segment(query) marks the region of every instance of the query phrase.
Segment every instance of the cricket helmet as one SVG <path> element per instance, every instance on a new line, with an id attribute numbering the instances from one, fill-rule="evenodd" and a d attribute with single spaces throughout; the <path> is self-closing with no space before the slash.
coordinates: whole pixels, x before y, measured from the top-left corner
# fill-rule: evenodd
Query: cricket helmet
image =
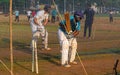
<path id="1" fill-rule="evenodd" d="M 48 4 L 47 3 L 44 7 L 44 10 L 48 12 L 50 11 L 51 6 Z"/>
<path id="2" fill-rule="evenodd" d="M 75 17 L 80 17 L 81 19 L 84 18 L 84 14 L 80 11 L 75 11 L 74 14 Z"/>

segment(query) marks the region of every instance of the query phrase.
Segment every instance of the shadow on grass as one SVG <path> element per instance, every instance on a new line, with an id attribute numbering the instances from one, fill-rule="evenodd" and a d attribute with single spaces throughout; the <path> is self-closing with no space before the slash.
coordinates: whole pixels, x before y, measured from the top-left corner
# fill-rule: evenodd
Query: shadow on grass
<path id="1" fill-rule="evenodd" d="M 40 59 L 47 60 L 48 62 L 52 62 L 51 63 L 59 66 L 60 64 L 56 61 L 59 60 L 60 60 L 60 55 L 51 54 L 47 52 L 47 54 L 44 50 L 43 52 L 39 52 L 38 55 L 39 60 Z M 14 41 L 13 44 L 16 50 L 18 50 L 22 51 L 26 53 L 32 54 L 32 50 L 30 50 L 30 48 L 27 44 L 16 41 Z M 38 51 L 39 51 L 39 50 L 38 49 Z"/>
<path id="2" fill-rule="evenodd" d="M 105 73 L 107 74 L 103 74 L 106 75 L 114 75 L 114 73 Z"/>
<path id="3" fill-rule="evenodd" d="M 14 64 L 18 65 L 20 67 L 29 71 L 33 71 L 31 69 L 27 68 L 24 66 L 20 64 L 16 61 L 14 61 Z M 4 58 L 4 59 L 6 62 L 10 62 L 10 59 L 8 58 Z"/>
<path id="4" fill-rule="evenodd" d="M 120 52 L 120 49 L 116 48 L 112 48 L 114 49 L 109 49 L 97 50 L 93 52 L 80 52 L 82 53 L 79 52 L 80 55 L 92 55 L 105 54 L 118 54 L 119 56 Z"/>
<path id="5" fill-rule="evenodd" d="M 30 49 L 30 46 L 28 44 L 16 41 L 13 41 L 13 45 L 15 50 L 19 50 L 29 54 L 33 53 L 32 52 Z"/>
<path id="6" fill-rule="evenodd" d="M 45 53 L 39 53 L 38 57 L 44 60 L 48 60 L 47 61 L 58 66 L 60 66 L 60 63 L 58 62 L 60 59 L 60 55 L 56 55 Z"/>
<path id="7" fill-rule="evenodd" d="M 32 70 L 28 68 L 27 68 L 24 66 L 16 62 L 14 62 L 15 64 L 24 69 L 32 72 Z"/>
<path id="8" fill-rule="evenodd" d="M 13 48 L 16 50 L 24 51 L 24 52 L 32 54 L 31 53 L 30 48 L 28 44 L 20 42 L 13 40 L 12 44 L 13 42 Z M 4 48 L 9 47 L 10 40 L 8 39 L 10 38 L 2 38 L 2 45 L 3 43 L 2 47 Z"/>
<path id="9" fill-rule="evenodd" d="M 60 61 L 60 55 L 55 54 L 46 52 L 39 52 L 38 54 L 38 58 L 41 59 L 45 60 L 49 62 L 58 66 L 60 66 L 60 62 L 57 61 Z M 118 48 L 114 49 L 116 48 L 112 49 L 109 49 L 97 50 L 93 52 L 81 52 L 78 54 L 83 55 L 92 55 L 105 54 L 120 54 L 120 49 L 116 49 Z M 14 40 L 13 43 L 13 47 L 14 45 L 15 50 L 19 50 L 24 52 L 27 53 L 32 54 L 32 50 L 30 50 L 30 48 L 28 44 L 20 42 Z M 2 40 L 7 43 L 9 43 L 9 39 L 7 38 L 3 38 Z M 18 64 L 19 66 L 24 67 L 24 66 Z"/>
<path id="10" fill-rule="evenodd" d="M 114 73 L 105 73 L 107 74 L 103 74 L 106 75 L 117 75 Z M 116 74 L 119 75 L 120 75 L 120 71 L 119 73 Z"/>
<path id="11" fill-rule="evenodd" d="M 60 58 L 59 55 L 55 55 L 44 52 L 46 53 L 43 52 L 45 51 L 38 53 L 38 58 L 43 60 L 47 60 L 48 62 L 52 62 L 51 63 L 59 66 L 60 64 L 60 63 L 56 61 L 61 59 Z M 13 43 L 13 48 L 16 50 L 22 51 L 29 54 L 32 54 L 32 49 L 31 51 L 29 45 L 28 45 L 25 43 L 19 42 L 14 40 Z M 9 43 L 9 39 L 5 38 L 2 40 L 7 43 Z M 26 68 L 25 67 L 21 65 L 16 62 L 14 63 L 18 65 L 20 65 L 18 66 L 25 68 L 23 69 L 28 69 Z M 29 71 L 30 71 L 30 70 L 29 69 Z"/>
<path id="12" fill-rule="evenodd" d="M 1 43 L 0 47 L 2 48 L 6 48 L 10 46 L 9 45 L 10 40 L 7 38 L 2 38 L 0 42 Z"/>

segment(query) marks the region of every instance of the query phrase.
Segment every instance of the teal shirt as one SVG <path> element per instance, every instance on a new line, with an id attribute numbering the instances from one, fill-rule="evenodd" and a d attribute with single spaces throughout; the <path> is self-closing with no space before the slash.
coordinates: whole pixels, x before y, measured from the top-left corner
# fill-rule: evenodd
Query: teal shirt
<path id="1" fill-rule="evenodd" d="M 15 11 L 15 16 L 19 16 L 19 11 Z"/>
<path id="2" fill-rule="evenodd" d="M 51 14 L 53 15 L 51 16 L 56 16 L 57 15 L 57 11 L 55 10 L 56 9 L 52 10 Z"/>
<path id="3" fill-rule="evenodd" d="M 80 21 L 76 22 L 75 23 L 74 16 L 70 16 L 70 23 L 72 31 L 74 32 L 75 30 L 80 31 L 81 28 L 80 27 L 81 23 L 80 25 Z M 67 34 L 67 32 L 64 27 L 65 26 L 60 26 L 59 29 L 61 29 L 63 32 Z M 62 20 L 60 23 L 61 25 L 65 25 L 66 24 L 65 20 Z"/>

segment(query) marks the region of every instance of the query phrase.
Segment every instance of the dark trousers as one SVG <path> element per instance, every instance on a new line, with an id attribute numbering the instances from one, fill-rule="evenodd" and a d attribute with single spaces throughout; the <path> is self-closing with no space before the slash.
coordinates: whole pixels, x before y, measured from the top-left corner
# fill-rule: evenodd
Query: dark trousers
<path id="1" fill-rule="evenodd" d="M 51 21 L 53 23 L 55 23 L 56 17 L 57 16 L 52 16 Z"/>
<path id="2" fill-rule="evenodd" d="M 30 16 L 27 16 L 29 22 L 30 19 Z"/>
<path id="3" fill-rule="evenodd" d="M 88 33 L 88 37 L 91 37 L 92 25 L 92 24 L 87 25 L 89 24 L 85 24 L 84 29 L 84 37 L 86 37 L 87 29 L 89 32 Z"/>
<path id="4" fill-rule="evenodd" d="M 15 19 L 15 21 L 19 22 L 19 16 L 16 16 Z"/>
<path id="5" fill-rule="evenodd" d="M 109 20 L 111 22 L 113 22 L 113 17 L 110 17 Z"/>

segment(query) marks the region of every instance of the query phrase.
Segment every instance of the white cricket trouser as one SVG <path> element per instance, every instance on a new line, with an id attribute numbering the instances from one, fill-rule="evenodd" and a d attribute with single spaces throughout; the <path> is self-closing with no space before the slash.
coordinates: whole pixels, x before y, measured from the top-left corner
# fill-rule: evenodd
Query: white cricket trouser
<path id="1" fill-rule="evenodd" d="M 75 59 L 76 54 L 77 44 L 76 38 L 72 38 L 68 40 L 63 32 L 59 29 L 58 32 L 58 36 L 60 45 L 62 50 L 61 53 L 62 53 L 61 58 L 61 64 L 63 65 L 69 62 L 73 62 Z M 71 50 L 70 48 L 71 46 Z"/>
<path id="2" fill-rule="evenodd" d="M 32 40 L 36 40 L 36 42 L 41 35 L 42 41 L 42 48 L 47 48 L 48 44 L 48 34 L 47 29 L 46 31 L 43 25 L 39 26 L 35 24 L 32 22 L 29 24 L 31 25 L 32 33 Z M 39 29 L 41 31 L 38 31 L 38 27 Z"/>

